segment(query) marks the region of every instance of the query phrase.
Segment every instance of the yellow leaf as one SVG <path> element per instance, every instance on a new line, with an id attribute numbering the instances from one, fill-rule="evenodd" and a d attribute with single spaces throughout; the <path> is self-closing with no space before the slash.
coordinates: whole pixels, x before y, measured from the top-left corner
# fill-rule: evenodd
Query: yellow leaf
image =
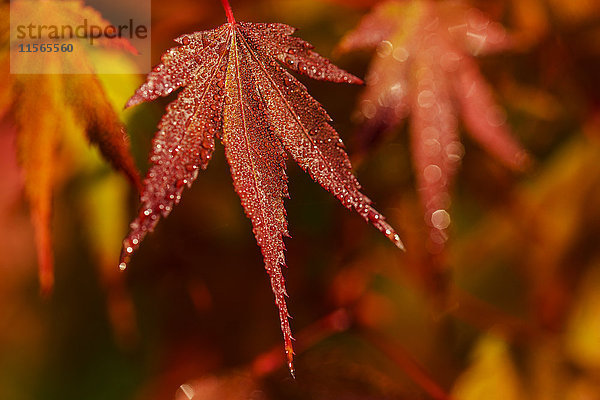
<path id="1" fill-rule="evenodd" d="M 575 301 L 568 325 L 565 340 L 566 351 L 569 357 L 581 367 L 592 369 L 600 369 L 600 268 L 594 268 L 589 271 L 586 277 L 582 280 L 583 284 L 580 290 L 578 298 Z"/>
<path id="2" fill-rule="evenodd" d="M 516 400 L 522 398 L 521 389 L 518 374 L 510 356 L 507 344 L 501 338 L 491 335 L 482 338 L 476 346 L 472 357 L 472 363 L 456 382 L 452 391 L 452 398 L 458 400 Z"/>

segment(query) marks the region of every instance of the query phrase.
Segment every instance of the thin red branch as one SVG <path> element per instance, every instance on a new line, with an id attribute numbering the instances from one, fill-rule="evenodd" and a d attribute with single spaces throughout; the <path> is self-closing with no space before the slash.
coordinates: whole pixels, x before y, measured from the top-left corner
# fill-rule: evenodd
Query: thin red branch
<path id="1" fill-rule="evenodd" d="M 514 342 L 528 342 L 538 340 L 545 334 L 535 325 L 514 316 L 509 315 L 505 312 L 494 306 L 460 289 L 455 287 L 451 296 L 452 302 L 458 306 L 449 310 L 449 313 L 456 318 L 473 326 L 485 332 L 492 329 L 496 332 L 502 334 L 505 339 Z"/>
<path id="2" fill-rule="evenodd" d="M 395 362 L 413 382 L 419 386 L 431 399 L 438 400 L 453 400 L 453 399 L 407 351 L 397 344 L 392 342 L 383 336 L 372 332 L 363 331 L 359 334 L 366 340 L 377 348 L 391 360 Z"/>
<path id="3" fill-rule="evenodd" d="M 233 15 L 232 9 L 230 5 L 228 0 L 221 0 L 222 3 L 226 13 L 227 19 L 230 24 L 234 24 L 236 23 L 235 19 Z"/>

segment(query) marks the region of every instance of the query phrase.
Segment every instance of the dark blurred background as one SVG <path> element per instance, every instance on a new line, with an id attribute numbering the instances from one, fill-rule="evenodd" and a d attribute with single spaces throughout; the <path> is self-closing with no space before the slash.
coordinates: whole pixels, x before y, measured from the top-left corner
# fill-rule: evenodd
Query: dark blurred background
<path id="1" fill-rule="evenodd" d="M 370 198 L 405 240 L 407 253 L 399 252 L 377 231 L 347 210 L 292 162 L 287 163 L 291 198 L 286 203 L 292 239 L 287 239 L 287 279 L 292 326 L 297 338 L 296 381 L 287 373 L 276 309 L 261 255 L 233 187 L 220 144 L 211 163 L 175 209 L 144 242 L 124 274 L 117 271 L 120 242 L 138 205 L 135 193 L 81 138 L 70 146 L 77 151 L 60 166 L 65 172 L 55 193 L 52 222 L 56 270 L 55 290 L 49 298 L 40 297 L 33 235 L 14 146 L 15 129 L 8 118 L 1 124 L 0 149 L 0 398 L 9 400 L 178 399 L 443 399 L 600 399 L 600 7 L 595 1 L 523 0 L 470 1 L 521 38 L 517 49 L 477 59 L 482 71 L 507 113 L 508 125 L 536 161 L 526 174 L 511 173 L 463 134 L 465 153 L 452 194 L 452 223 L 443 261 L 427 252 L 427 231 L 412 172 L 406 127 L 399 127 L 374 147 L 361 148 L 354 116 L 358 97 L 364 88 L 301 79 L 331 115 L 354 160 L 355 171 Z M 299 28 L 298 35 L 315 45 L 317 51 L 361 78 L 367 71 L 371 54 L 365 51 L 332 58 L 334 47 L 375 1 L 231 1 L 237 21 L 284 22 Z M 173 0 L 152 2 L 153 64 L 181 33 L 212 29 L 226 21 L 219 1 Z M 151 137 L 170 97 L 123 112 L 137 165 L 145 172 Z M 103 77 L 107 90 L 123 105 L 141 77 Z"/>

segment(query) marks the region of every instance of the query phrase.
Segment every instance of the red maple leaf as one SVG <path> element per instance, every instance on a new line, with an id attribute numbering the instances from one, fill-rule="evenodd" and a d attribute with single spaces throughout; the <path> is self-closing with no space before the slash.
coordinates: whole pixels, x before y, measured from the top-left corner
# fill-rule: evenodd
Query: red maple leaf
<path id="1" fill-rule="evenodd" d="M 460 114 L 469 134 L 488 151 L 511 169 L 522 170 L 528 163 L 528 155 L 511 136 L 500 107 L 495 104 L 492 92 L 478 68 L 473 55 L 502 50 L 510 46 L 510 39 L 501 25 L 492 21 L 478 10 L 455 1 L 434 2 L 429 0 L 392 1 L 380 3 L 340 42 L 339 50 L 346 51 L 355 49 L 378 47 L 367 80 L 367 87 L 361 99 L 360 110 L 364 121 L 361 135 L 369 140 L 400 123 L 410 114 L 411 118 L 410 128 L 413 162 L 427 222 L 433 251 L 437 252 L 443 249 L 447 236 L 446 230 L 450 223 L 448 193 L 464 150 L 458 138 L 458 114 Z"/>
<path id="2" fill-rule="evenodd" d="M 285 299 L 286 293 L 282 269 L 285 264 L 283 237 L 288 235 L 283 199 L 289 197 L 285 170 L 286 152 L 316 181 L 333 194 L 347 207 L 353 209 L 382 232 L 398 246 L 403 247 L 399 237 L 361 191 L 340 137 L 330 124 L 331 119 L 318 102 L 309 95 L 306 88 L 283 68 L 280 63 L 312 78 L 336 82 L 361 83 L 360 79 L 340 69 L 312 50 L 312 45 L 291 35 L 295 29 L 284 24 L 236 22 L 226 1 L 224 1 L 229 21 L 217 29 L 183 35 L 175 40 L 181 45 L 168 50 L 126 106 L 130 106 L 166 95 L 179 88 L 183 88 L 176 100 L 169 104 L 153 142 L 152 165 L 147 174 L 141 198 L 142 207 L 124 243 L 120 268 L 125 269 L 131 255 L 148 232 L 153 230 L 161 216 L 166 217 L 179 201 L 184 187 L 191 185 L 199 170 L 206 168 L 214 150 L 215 136 L 223 143 L 235 187 L 247 216 L 251 219 L 255 236 L 262 252 L 278 308 L 290 370 L 293 358 L 292 339 Z"/>

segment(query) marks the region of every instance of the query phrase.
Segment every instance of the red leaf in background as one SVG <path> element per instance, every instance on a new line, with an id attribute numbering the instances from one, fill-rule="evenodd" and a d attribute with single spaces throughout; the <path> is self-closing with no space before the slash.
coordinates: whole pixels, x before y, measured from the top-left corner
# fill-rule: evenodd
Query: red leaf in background
<path id="1" fill-rule="evenodd" d="M 331 120 L 320 104 L 309 95 L 305 87 L 278 63 L 312 78 L 336 82 L 361 83 L 360 79 L 338 68 L 312 50 L 312 45 L 292 35 L 294 28 L 281 24 L 235 22 L 229 10 L 227 24 L 213 30 L 184 35 L 176 39 L 180 46 L 169 49 L 126 106 L 132 105 L 166 95 L 179 88 L 183 88 L 177 99 L 169 105 L 153 142 L 152 165 L 146 176 L 140 212 L 125 240 L 120 267 L 124 269 L 131 255 L 146 234 L 154 229 L 160 216 L 166 217 L 180 199 L 184 186 L 190 186 L 200 169 L 205 169 L 213 153 L 215 136 L 222 140 L 230 167 L 234 185 L 261 249 L 278 308 L 290 370 L 293 358 L 292 339 L 285 299 L 286 293 L 282 269 L 285 264 L 283 237 L 288 235 L 283 199 L 289 197 L 285 169 L 286 151 L 316 181 L 332 193 L 348 208 L 352 208 L 381 231 L 398 246 L 403 247 L 399 237 L 361 191 L 339 135 L 330 125 Z"/>
<path id="2" fill-rule="evenodd" d="M 490 20 L 478 10 L 453 1 L 435 2 L 424 0 L 388 1 L 375 7 L 372 13 L 363 18 L 358 27 L 344 38 L 338 48 L 342 51 L 378 47 L 367 80 L 367 88 L 362 96 L 360 108 L 364 121 L 361 134 L 365 137 L 372 138 L 403 121 L 408 115 L 412 115 L 410 127 L 413 160 L 426 220 L 431 229 L 430 236 L 434 251 L 441 251 L 447 238 L 446 230 L 450 223 L 448 193 L 464 150 L 458 138 L 458 114 L 460 114 L 467 130 L 476 141 L 508 167 L 517 171 L 525 168 L 529 161 L 527 154 L 511 136 L 499 107 L 494 102 L 491 89 L 479 71 L 472 55 L 497 51 L 510 47 L 510 41 L 502 26 Z"/>

